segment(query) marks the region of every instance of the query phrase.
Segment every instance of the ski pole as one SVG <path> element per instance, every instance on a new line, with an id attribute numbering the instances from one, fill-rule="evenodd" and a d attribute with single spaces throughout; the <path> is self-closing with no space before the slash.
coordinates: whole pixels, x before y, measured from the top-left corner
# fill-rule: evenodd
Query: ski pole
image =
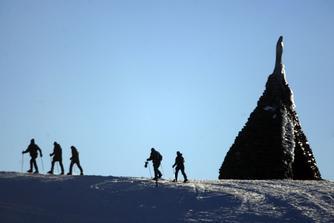
<path id="1" fill-rule="evenodd" d="M 165 175 L 164 170 L 162 163 L 161 162 L 161 166 L 162 174 Z"/>
<path id="2" fill-rule="evenodd" d="M 21 173 L 23 173 L 24 157 L 24 155 L 22 152 L 21 163 Z"/>
<path id="3" fill-rule="evenodd" d="M 42 166 L 42 170 L 44 173 L 44 163 L 42 157 L 40 157 Z"/>
<path id="4" fill-rule="evenodd" d="M 50 155 L 50 159 L 51 167 L 53 170 L 52 165 L 52 159 Z"/>
<path id="5" fill-rule="evenodd" d="M 150 165 L 148 166 L 150 177 L 151 179 L 152 177 Z"/>

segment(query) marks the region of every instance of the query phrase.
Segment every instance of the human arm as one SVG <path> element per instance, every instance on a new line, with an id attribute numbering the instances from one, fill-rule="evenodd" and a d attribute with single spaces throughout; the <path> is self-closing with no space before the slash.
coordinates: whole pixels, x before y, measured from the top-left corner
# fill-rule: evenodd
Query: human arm
<path id="1" fill-rule="evenodd" d="M 153 154 L 151 152 L 149 159 L 148 157 L 146 161 L 151 161 L 153 158 Z"/>
<path id="2" fill-rule="evenodd" d="M 26 150 L 22 151 L 22 154 L 27 153 L 31 151 L 31 144 L 29 144 Z"/>
<path id="3" fill-rule="evenodd" d="M 40 156 L 41 158 L 42 156 L 42 152 L 40 148 L 36 145 L 38 152 L 39 150 Z"/>
<path id="4" fill-rule="evenodd" d="M 177 164 L 177 159 L 176 157 L 175 162 L 172 167 L 173 169 Z"/>

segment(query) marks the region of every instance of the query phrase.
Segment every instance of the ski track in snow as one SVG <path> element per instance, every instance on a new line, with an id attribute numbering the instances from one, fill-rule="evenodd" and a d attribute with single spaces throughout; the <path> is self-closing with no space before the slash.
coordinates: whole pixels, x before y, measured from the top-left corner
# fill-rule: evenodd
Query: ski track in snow
<path id="1" fill-rule="evenodd" d="M 334 222 L 334 182 L 328 181 L 257 180 L 190 181 L 189 183 L 174 183 L 169 180 L 160 180 L 157 188 L 155 182 L 146 178 L 121 177 L 32 175 L 8 172 L 0 172 L 0 216 L 1 222 L 148 222 L 292 222 Z"/>

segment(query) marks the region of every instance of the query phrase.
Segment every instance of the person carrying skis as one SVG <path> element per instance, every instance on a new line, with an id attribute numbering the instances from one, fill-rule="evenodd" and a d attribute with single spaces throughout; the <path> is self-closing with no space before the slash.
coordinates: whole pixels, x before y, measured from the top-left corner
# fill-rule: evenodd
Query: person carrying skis
<path id="1" fill-rule="evenodd" d="M 59 162 L 61 169 L 61 175 L 65 174 L 64 173 L 64 169 L 62 161 L 62 150 L 60 144 L 59 144 L 56 142 L 54 142 L 54 148 L 53 153 L 50 154 L 50 156 L 53 156 L 52 164 L 51 166 L 51 170 L 47 173 L 52 174 L 53 174 L 54 166 L 56 162 Z"/>
<path id="2" fill-rule="evenodd" d="M 38 156 L 38 150 L 40 154 L 40 157 L 42 157 L 42 152 L 38 145 L 36 144 L 34 139 L 31 139 L 30 143 L 26 150 L 22 151 L 22 154 L 26 153 L 30 152 L 29 153 L 31 157 L 30 164 L 30 169 L 26 172 L 30 173 L 33 172 L 33 167 L 35 168 L 35 172 L 33 173 L 39 173 L 38 168 L 36 161 L 36 159 Z"/>
<path id="3" fill-rule="evenodd" d="M 156 180 L 161 178 L 162 176 L 161 172 L 159 171 L 159 167 L 161 163 L 162 159 L 162 155 L 157 151 L 153 148 L 151 148 L 151 150 L 150 157 L 146 160 L 146 164 L 145 164 L 146 166 L 148 161 L 152 161 L 154 170 L 154 176 L 153 180 Z"/>
<path id="4" fill-rule="evenodd" d="M 177 155 L 175 159 L 175 162 L 172 167 L 173 169 L 176 165 L 175 172 L 175 180 L 174 178 L 173 182 L 177 182 L 178 177 L 178 173 L 180 169 L 182 174 L 183 175 L 184 181 L 184 182 L 188 182 L 187 177 L 184 170 L 185 169 L 184 164 L 184 159 L 182 155 L 179 151 L 177 151 Z"/>
<path id="5" fill-rule="evenodd" d="M 70 159 L 71 161 L 70 166 L 69 173 L 66 174 L 68 175 L 72 175 L 72 169 L 74 164 L 76 164 L 80 170 L 80 175 L 83 175 L 83 170 L 80 164 L 79 157 L 79 153 L 77 149 L 73 146 L 71 146 L 72 157 Z"/>

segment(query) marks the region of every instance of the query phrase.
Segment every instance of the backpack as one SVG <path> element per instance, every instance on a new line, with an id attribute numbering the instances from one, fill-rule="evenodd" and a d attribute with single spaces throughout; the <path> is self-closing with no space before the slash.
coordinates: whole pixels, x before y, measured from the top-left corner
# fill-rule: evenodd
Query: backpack
<path id="1" fill-rule="evenodd" d="M 157 154 L 157 158 L 160 162 L 161 161 L 163 157 L 162 156 L 158 151 Z"/>

